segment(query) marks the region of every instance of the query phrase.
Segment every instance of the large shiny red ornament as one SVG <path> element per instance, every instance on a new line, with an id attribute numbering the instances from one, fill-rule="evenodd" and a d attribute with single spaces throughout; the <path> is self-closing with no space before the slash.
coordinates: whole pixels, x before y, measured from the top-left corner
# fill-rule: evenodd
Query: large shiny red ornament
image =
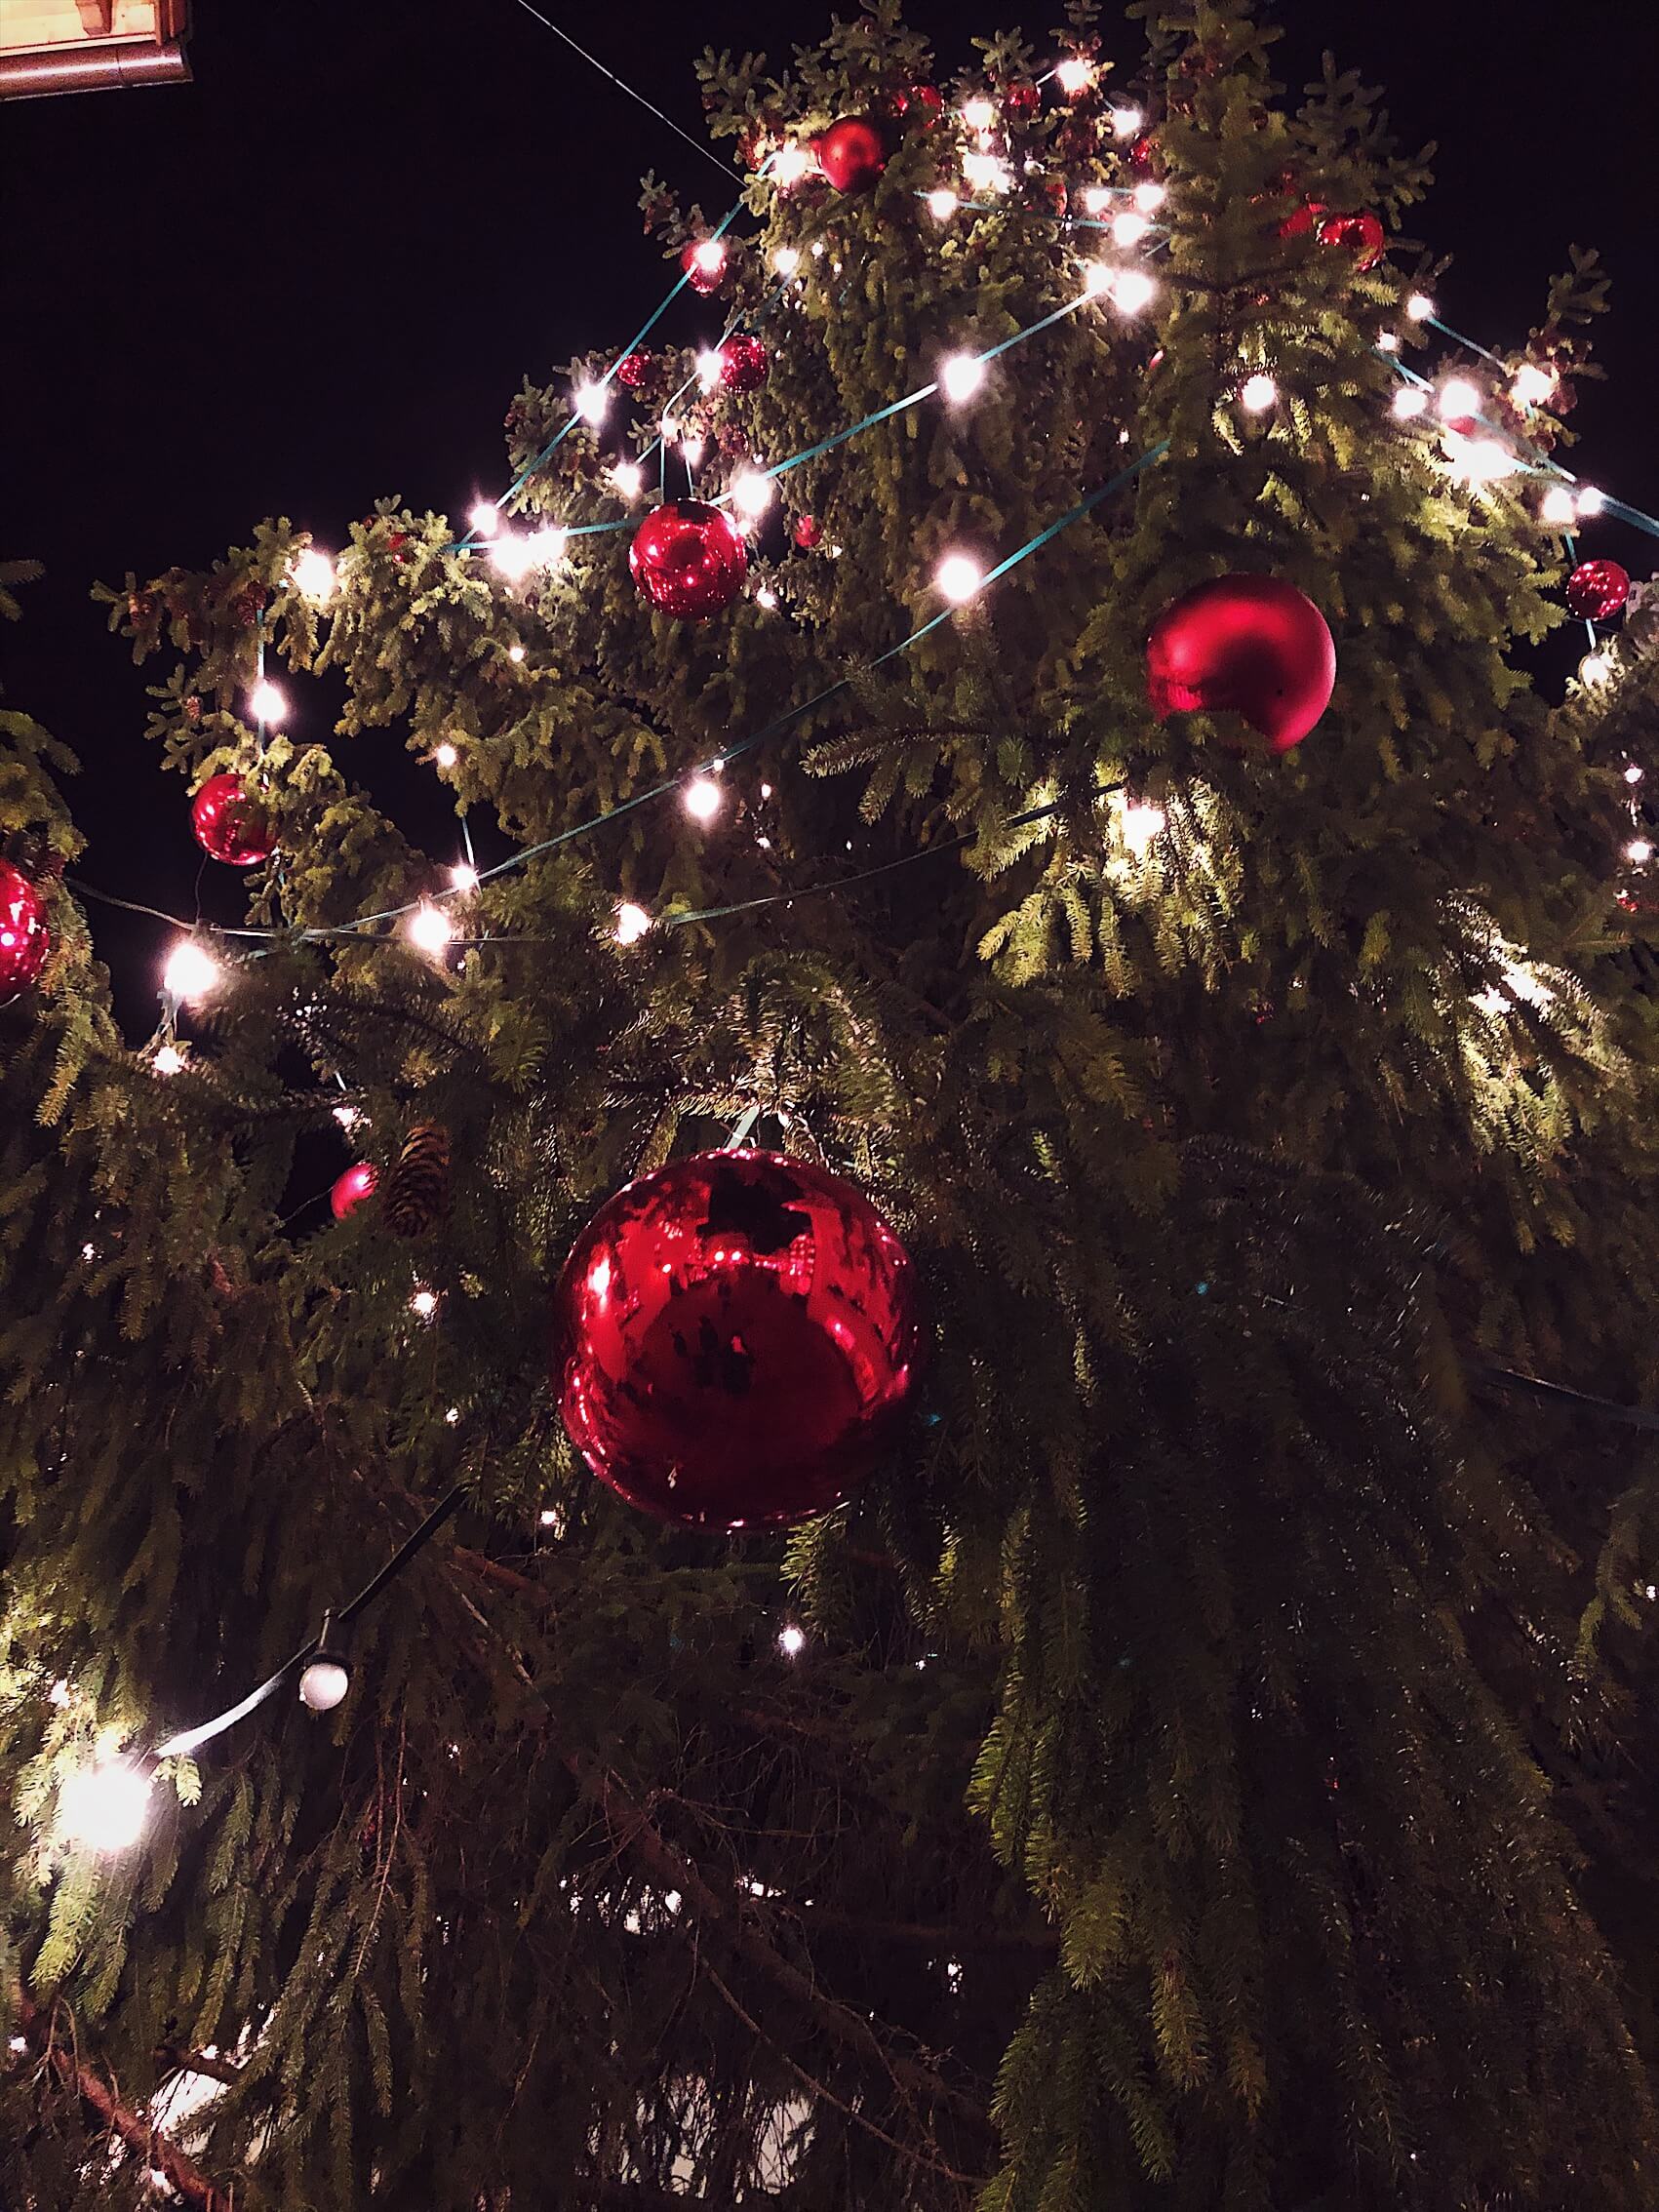
<path id="1" fill-rule="evenodd" d="M 635 581 L 653 606 L 674 616 L 699 621 L 722 611 L 740 593 L 747 571 L 747 552 L 740 533 L 726 511 L 700 501 L 688 499 L 661 504 L 646 517 L 630 545 L 629 560 Z"/>
<path id="2" fill-rule="evenodd" d="M 1342 248 L 1351 253 L 1358 270 L 1368 270 L 1381 259 L 1386 249 L 1386 233 L 1380 219 L 1368 210 L 1353 213 L 1327 216 L 1319 223 L 1317 236 L 1322 243 Z"/>
<path id="3" fill-rule="evenodd" d="M 1610 560 L 1601 559 L 1580 563 L 1569 574 L 1564 587 L 1565 601 L 1572 615 L 1589 620 L 1603 620 L 1615 615 L 1625 605 L 1630 591 L 1630 576 L 1621 565 Z"/>
<path id="4" fill-rule="evenodd" d="M 886 167 L 887 153 L 884 138 L 875 125 L 862 117 L 843 117 L 817 138 L 814 147 L 823 176 L 836 191 L 846 194 L 872 188 Z"/>
<path id="5" fill-rule="evenodd" d="M 794 544 L 800 549 L 810 551 L 821 545 L 824 534 L 823 526 L 817 518 L 810 514 L 804 514 L 795 521 L 792 533 Z"/>
<path id="6" fill-rule="evenodd" d="M 720 382 L 725 389 L 736 395 L 745 395 L 758 390 L 766 381 L 770 366 L 770 357 L 763 341 L 752 334 L 736 333 L 726 338 L 719 349 Z"/>
<path id="7" fill-rule="evenodd" d="M 744 1149 L 683 1158 L 624 1188 L 599 1211 L 571 1253 L 557 1294 L 555 1374 L 566 1430 L 594 1472 L 626 1501 L 663 1520 L 715 1531 L 783 1526 L 834 1508 L 857 1487 L 893 1436 L 908 1402 L 922 1346 L 914 1273 L 903 1244 L 852 1184 L 803 1160 Z"/>
<path id="8" fill-rule="evenodd" d="M 716 238 L 691 241 L 681 253 L 681 266 L 691 289 L 704 296 L 718 291 L 726 276 L 728 256 L 724 242 Z"/>
<path id="9" fill-rule="evenodd" d="M 192 807 L 192 824 L 197 841 L 213 858 L 234 867 L 249 867 L 265 860 L 276 847 L 268 816 L 238 774 L 227 772 L 211 777 L 197 792 Z"/>
<path id="10" fill-rule="evenodd" d="M 652 366 L 651 354 L 637 349 L 618 360 L 615 373 L 618 381 L 628 390 L 639 391 L 649 378 Z"/>
<path id="11" fill-rule="evenodd" d="M 342 1220 L 375 1194 L 378 1181 L 377 1170 L 373 1163 L 358 1163 L 345 1170 L 333 1184 L 330 1195 L 331 1207 L 336 1220 Z"/>
<path id="12" fill-rule="evenodd" d="M 39 975 L 51 949 L 51 936 L 44 918 L 44 904 L 34 885 L 13 864 L 0 858 L 0 1003 L 31 986 Z"/>
<path id="13" fill-rule="evenodd" d="M 1154 624 L 1147 646 L 1148 691 L 1158 720 L 1179 711 L 1230 712 L 1242 716 L 1280 753 L 1295 747 L 1316 725 L 1332 695 L 1336 671 L 1335 646 L 1323 617 L 1313 602 L 1285 582 L 1272 576 L 1234 574 L 1198 586 L 1164 611 Z"/>

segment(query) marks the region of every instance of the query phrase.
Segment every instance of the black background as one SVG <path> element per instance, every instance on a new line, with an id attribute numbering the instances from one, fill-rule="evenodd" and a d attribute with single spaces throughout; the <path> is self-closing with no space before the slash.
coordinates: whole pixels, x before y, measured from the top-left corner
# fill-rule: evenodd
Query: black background
<path id="1" fill-rule="evenodd" d="M 182 794 L 142 741 L 144 681 L 87 596 L 91 580 L 205 564 L 266 514 L 287 514 L 329 546 L 385 492 L 452 513 L 502 482 L 500 417 L 522 375 L 626 337 L 664 291 L 668 273 L 637 215 L 638 178 L 649 167 L 722 211 L 736 189 L 511 0 L 197 0 L 190 85 L 12 102 L 0 108 L 6 184 L 0 324 L 7 486 L 0 553 L 44 559 L 47 581 L 25 588 L 25 621 L 0 635 L 6 704 L 32 712 L 81 755 L 75 812 L 92 845 L 80 871 L 106 889 L 192 911 L 203 875 Z M 1439 140 L 1436 192 L 1414 227 L 1456 260 L 1436 294 L 1446 320 L 1498 347 L 1523 336 L 1570 242 L 1600 247 L 1616 282 L 1600 348 L 1610 381 L 1580 386 L 1578 471 L 1651 512 L 1659 464 L 1651 398 L 1659 344 L 1642 148 L 1650 143 L 1636 9 L 1402 0 L 1377 10 L 1283 0 L 1277 73 L 1291 87 L 1315 74 L 1323 45 L 1388 91 L 1391 115 L 1408 146 Z M 792 37 L 816 36 L 828 14 L 728 0 L 694 10 L 545 10 L 693 134 L 701 118 L 691 59 L 703 44 L 769 50 L 781 64 Z M 162 928 L 104 912 L 96 924 L 130 1027 L 148 1029 Z M 419 835 L 437 793 L 416 799 L 393 736 L 361 747 L 351 763 Z M 934 37 L 942 77 L 969 60 L 968 36 L 1013 15 L 916 3 L 911 19 Z M 1604 521 L 1588 542 L 1645 575 L 1648 545 L 1625 527 Z M 1106 21 L 1106 51 L 1132 70 L 1139 27 Z M 234 882 L 200 890 L 218 919 L 235 918 Z"/>

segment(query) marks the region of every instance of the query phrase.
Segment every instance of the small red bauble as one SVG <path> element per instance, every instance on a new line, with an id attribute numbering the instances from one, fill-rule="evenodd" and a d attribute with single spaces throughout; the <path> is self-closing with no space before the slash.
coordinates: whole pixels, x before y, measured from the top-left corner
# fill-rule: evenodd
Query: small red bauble
<path id="1" fill-rule="evenodd" d="M 1289 584 L 1271 576 L 1232 574 L 1199 586 L 1166 608 L 1155 622 L 1147 646 L 1148 691 L 1159 721 L 1180 711 L 1231 712 L 1240 715 L 1281 754 L 1296 746 L 1316 725 L 1331 697 L 1337 669 L 1330 631 L 1317 606 Z"/>
<path id="2" fill-rule="evenodd" d="M 1021 82 L 1008 85 L 1004 92 L 1004 102 L 1009 112 L 1021 116 L 1029 116 L 1039 109 L 1041 97 L 1037 86 L 1031 83 Z"/>
<path id="3" fill-rule="evenodd" d="M 937 121 L 943 110 L 943 97 L 938 88 L 928 83 L 911 84 L 906 95 L 899 95 L 899 112 L 906 115 L 923 128 L 928 128 Z"/>
<path id="4" fill-rule="evenodd" d="M 632 1505 L 681 1525 L 725 1530 L 784 1526 L 836 1507 L 862 1481 L 902 1419 L 923 1343 L 913 1269 L 900 1240 L 855 1187 L 802 1159 L 741 1149 L 681 1159 L 622 1190 L 602 1208 L 572 1250 L 557 1294 L 555 1378 L 567 1432 L 595 1474 Z"/>
<path id="5" fill-rule="evenodd" d="M 646 517 L 630 545 L 629 564 L 637 585 L 656 609 L 678 617 L 699 621 L 722 611 L 738 595 L 747 571 L 747 553 L 741 533 L 724 509 L 691 499 L 661 504 Z"/>
<path id="6" fill-rule="evenodd" d="M 1163 153 L 1156 135 L 1148 133 L 1132 142 L 1129 155 L 1130 168 L 1138 174 L 1154 179 L 1162 178 L 1165 167 Z"/>
<path id="7" fill-rule="evenodd" d="M 1368 270 L 1381 259 L 1386 248 L 1386 234 L 1380 219 L 1370 211 L 1325 217 L 1318 225 L 1318 237 L 1322 243 L 1342 248 L 1351 253 L 1358 270 Z"/>
<path id="8" fill-rule="evenodd" d="M 688 244 L 681 256 L 681 266 L 691 289 L 704 296 L 717 292 L 725 278 L 728 257 L 725 244 L 720 239 L 702 239 Z"/>
<path id="9" fill-rule="evenodd" d="M 1305 234 L 1313 230 L 1316 224 L 1326 213 L 1326 203 L 1308 201 L 1298 208 L 1279 225 L 1279 234 L 1285 237 Z"/>
<path id="10" fill-rule="evenodd" d="M 342 1220 L 375 1194 L 378 1180 L 376 1167 L 371 1163 L 358 1163 L 346 1169 L 333 1184 L 330 1195 L 331 1209 L 336 1220 Z"/>
<path id="11" fill-rule="evenodd" d="M 621 358 L 616 367 L 616 378 L 627 389 L 637 391 L 642 388 L 649 376 L 652 366 L 651 356 L 643 351 L 634 351 Z"/>
<path id="12" fill-rule="evenodd" d="M 0 1000 L 9 999 L 35 983 L 51 949 L 51 936 L 44 918 L 43 902 L 34 885 L 14 864 L 0 858 Z"/>
<path id="13" fill-rule="evenodd" d="M 1625 606 L 1630 588 L 1630 574 L 1618 563 L 1604 559 L 1582 562 L 1569 574 L 1564 589 L 1566 605 L 1573 615 L 1590 620 L 1605 620 L 1617 613 Z"/>
<path id="14" fill-rule="evenodd" d="M 737 395 L 752 393 L 765 384 L 770 361 L 766 346 L 759 337 L 749 334 L 737 333 L 728 337 L 719 348 L 721 385 L 727 390 Z"/>
<path id="15" fill-rule="evenodd" d="M 192 807 L 192 824 L 197 841 L 212 857 L 230 866 L 249 867 L 267 859 L 276 845 L 267 815 L 237 774 L 227 772 L 211 777 L 196 794 Z"/>
<path id="16" fill-rule="evenodd" d="M 793 539 L 796 546 L 803 550 L 813 551 L 823 540 L 823 528 L 820 522 L 810 513 L 798 518 L 793 527 Z"/>
<path id="17" fill-rule="evenodd" d="M 850 193 L 872 188 L 885 169 L 887 158 L 885 141 L 878 127 L 863 117 L 843 117 L 818 138 L 814 147 L 823 176 L 838 193 Z"/>

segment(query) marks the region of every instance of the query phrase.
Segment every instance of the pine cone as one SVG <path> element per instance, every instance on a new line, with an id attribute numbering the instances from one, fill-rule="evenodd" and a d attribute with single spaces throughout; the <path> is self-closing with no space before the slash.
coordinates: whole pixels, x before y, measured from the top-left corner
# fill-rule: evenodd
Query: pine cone
<path id="1" fill-rule="evenodd" d="M 412 1241 L 424 1235 L 448 1213 L 450 1197 L 450 1143 L 448 1131 L 438 1125 L 419 1125 L 412 1131 L 382 1186 L 382 1212 L 385 1222 L 398 1237 Z"/>

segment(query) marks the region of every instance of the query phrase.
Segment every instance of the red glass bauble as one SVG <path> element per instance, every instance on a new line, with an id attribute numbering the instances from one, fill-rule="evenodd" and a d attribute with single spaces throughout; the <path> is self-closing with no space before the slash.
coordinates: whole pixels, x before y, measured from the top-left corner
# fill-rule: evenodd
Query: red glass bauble
<path id="1" fill-rule="evenodd" d="M 213 776 L 198 790 L 192 805 L 192 824 L 197 841 L 212 857 L 231 866 L 250 867 L 266 859 L 276 846 L 267 815 L 237 773 L 227 772 Z"/>
<path id="2" fill-rule="evenodd" d="M 661 504 L 645 518 L 630 546 L 629 561 L 636 583 L 655 608 L 681 618 L 699 620 L 721 612 L 739 594 L 747 571 L 747 553 L 741 533 L 726 511 L 701 501 L 688 499 Z"/>
<path id="3" fill-rule="evenodd" d="M 43 902 L 35 886 L 14 864 L 0 858 L 0 1000 L 9 999 L 36 982 L 51 949 L 51 936 L 45 921 Z"/>
<path id="4" fill-rule="evenodd" d="M 1039 109 L 1041 98 L 1038 87 L 1034 84 L 1026 82 L 1017 82 L 1007 86 L 1004 95 L 1004 102 L 1009 113 L 1024 117 L 1036 113 Z"/>
<path id="5" fill-rule="evenodd" d="M 770 365 L 768 350 L 759 336 L 738 332 L 725 339 L 719 349 L 721 384 L 727 390 L 737 395 L 752 393 L 765 384 Z"/>
<path id="6" fill-rule="evenodd" d="M 650 355 L 643 351 L 633 351 L 621 358 L 616 367 L 616 378 L 627 389 L 637 391 L 643 387 L 650 375 L 652 364 Z"/>
<path id="7" fill-rule="evenodd" d="M 556 1379 L 566 1430 L 594 1472 L 628 1502 L 668 1521 L 720 1530 L 783 1526 L 834 1508 L 859 1484 L 892 1436 L 909 1399 L 922 1343 L 913 1268 L 897 1237 L 856 1187 L 803 1160 L 742 1149 L 681 1159 L 622 1190 L 601 1209 L 571 1252 L 557 1294 Z"/>
<path id="8" fill-rule="evenodd" d="M 718 240 L 703 239 L 690 242 L 681 254 L 681 266 L 691 289 L 703 296 L 717 292 L 725 279 L 728 258 L 724 243 Z"/>
<path id="9" fill-rule="evenodd" d="M 342 1220 L 375 1194 L 378 1179 L 376 1167 L 371 1163 L 358 1163 L 346 1169 L 333 1184 L 330 1197 L 332 1210 L 336 1220 Z"/>
<path id="10" fill-rule="evenodd" d="M 886 143 L 878 127 L 863 117 L 843 117 L 817 138 L 814 147 L 823 176 L 837 192 L 850 193 L 872 188 L 886 167 Z"/>
<path id="11" fill-rule="evenodd" d="M 937 121 L 943 111 L 943 97 L 938 88 L 929 83 L 917 82 L 911 85 L 906 95 L 899 96 L 904 104 L 898 110 L 922 128 L 928 128 Z"/>
<path id="12" fill-rule="evenodd" d="M 1165 171 L 1162 148 L 1155 134 L 1148 133 L 1135 140 L 1130 147 L 1129 158 L 1131 169 L 1137 174 L 1150 178 L 1161 178 Z"/>
<path id="13" fill-rule="evenodd" d="M 1318 236 L 1322 243 L 1342 248 L 1351 253 L 1358 270 L 1368 270 L 1381 259 L 1386 248 L 1386 234 L 1381 220 L 1369 210 L 1326 217 L 1319 223 Z"/>
<path id="14" fill-rule="evenodd" d="M 1305 234 L 1313 230 L 1316 224 L 1326 212 L 1326 203 L 1308 201 L 1298 208 L 1279 225 L 1279 234 L 1285 237 Z"/>
<path id="15" fill-rule="evenodd" d="M 1147 646 L 1148 691 L 1159 721 L 1178 711 L 1231 712 L 1240 715 L 1280 753 L 1295 747 L 1316 725 L 1332 695 L 1336 670 L 1335 648 L 1327 625 L 1315 604 L 1285 582 L 1272 576 L 1233 574 L 1201 585 L 1166 608 L 1154 624 Z"/>
<path id="16" fill-rule="evenodd" d="M 1630 576 L 1622 566 L 1610 560 L 1601 559 L 1580 563 L 1569 574 L 1564 589 L 1566 605 L 1574 616 L 1590 620 L 1605 620 L 1619 612 L 1625 605 L 1630 590 Z"/>
<path id="17" fill-rule="evenodd" d="M 814 516 L 808 514 L 799 517 L 793 527 L 793 541 L 798 548 L 810 551 L 815 549 L 823 540 L 823 526 Z"/>

